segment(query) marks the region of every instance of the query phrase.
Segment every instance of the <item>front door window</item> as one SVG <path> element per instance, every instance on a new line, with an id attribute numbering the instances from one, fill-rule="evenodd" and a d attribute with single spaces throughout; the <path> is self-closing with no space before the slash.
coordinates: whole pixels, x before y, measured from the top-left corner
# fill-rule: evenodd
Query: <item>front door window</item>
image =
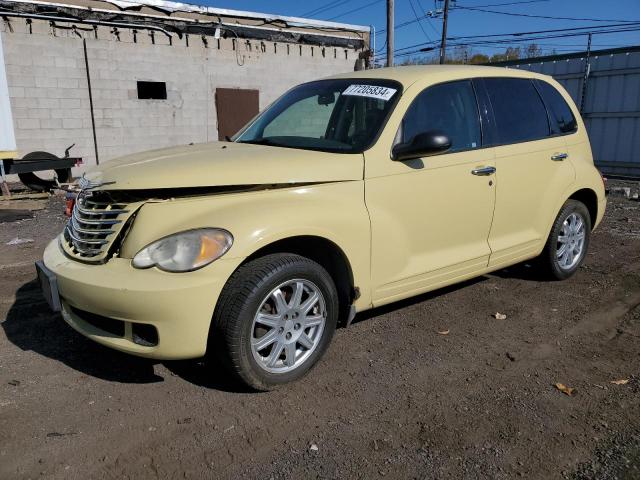
<path id="1" fill-rule="evenodd" d="M 465 80 L 436 85 L 425 90 L 417 96 L 405 115 L 401 125 L 400 142 L 409 143 L 415 135 L 429 131 L 438 130 L 447 135 L 451 141 L 452 146 L 449 152 L 462 151 L 481 147 L 481 130 L 478 109 L 471 81 Z"/>

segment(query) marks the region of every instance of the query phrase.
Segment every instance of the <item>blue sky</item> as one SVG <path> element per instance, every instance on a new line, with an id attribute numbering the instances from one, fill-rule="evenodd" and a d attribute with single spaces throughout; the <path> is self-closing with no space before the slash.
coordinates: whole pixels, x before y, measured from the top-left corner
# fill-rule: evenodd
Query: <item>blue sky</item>
<path id="1" fill-rule="evenodd" d="M 302 2 L 279 0 L 264 1 L 252 0 L 186 0 L 191 2 L 218 7 L 295 16 L 301 16 L 327 5 L 334 7 L 309 17 L 319 19 L 363 25 L 373 25 L 378 30 L 385 27 L 385 0 L 309 0 Z M 640 20 L 640 0 L 459 0 L 454 3 L 460 7 L 475 8 L 519 14 L 588 19 L 623 21 Z M 458 8 L 451 11 L 448 36 L 477 35 L 604 25 L 610 23 L 582 20 L 559 20 L 496 14 Z M 442 23 L 441 19 L 435 18 L 410 24 L 396 31 L 396 49 L 438 39 L 440 35 Z M 437 0 L 396 0 L 396 25 L 415 19 L 414 9 L 419 16 L 442 2 Z M 640 26 L 639 31 L 594 35 L 593 48 L 598 49 L 640 44 Z M 555 39 L 546 39 L 537 41 L 547 54 L 554 47 L 559 53 L 584 50 L 586 46 L 586 36 Z M 472 51 L 490 54 L 505 50 L 503 46 L 474 46 Z M 378 35 L 377 48 L 383 47 L 384 35 Z"/>

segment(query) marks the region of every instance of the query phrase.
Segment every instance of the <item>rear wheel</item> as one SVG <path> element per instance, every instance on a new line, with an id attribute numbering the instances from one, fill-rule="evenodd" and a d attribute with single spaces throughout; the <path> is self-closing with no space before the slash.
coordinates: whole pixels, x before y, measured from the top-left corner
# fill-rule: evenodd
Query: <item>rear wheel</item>
<path id="1" fill-rule="evenodd" d="M 239 268 L 232 276 L 222 291 L 214 316 L 210 344 L 210 349 L 229 371 L 247 385 L 256 390 L 268 390 L 302 377 L 315 365 L 325 352 L 335 331 L 338 314 L 338 298 L 335 286 L 330 276 L 322 266 L 307 258 L 291 254 L 273 254 L 250 262 Z"/>
<path id="2" fill-rule="evenodd" d="M 583 203 L 575 200 L 568 200 L 563 206 L 554 223 L 544 250 L 539 259 L 544 270 L 551 278 L 559 280 L 567 279 L 575 273 L 584 260 L 590 242 L 591 222 L 589 211 Z"/>

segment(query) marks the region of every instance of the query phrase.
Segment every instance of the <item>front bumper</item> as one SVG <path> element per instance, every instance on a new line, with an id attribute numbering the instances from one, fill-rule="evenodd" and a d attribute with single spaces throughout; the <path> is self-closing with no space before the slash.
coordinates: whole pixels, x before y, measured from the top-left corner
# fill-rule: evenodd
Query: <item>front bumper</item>
<path id="1" fill-rule="evenodd" d="M 133 268 L 128 259 L 112 258 L 107 263 L 98 265 L 81 263 L 64 256 L 57 238 L 46 247 L 43 258 L 45 266 L 56 275 L 62 309 L 62 315 L 66 322 L 80 333 L 97 342 L 121 351 L 140 356 L 159 359 L 176 359 L 197 358 L 205 355 L 210 324 L 219 294 L 226 281 L 242 260 L 238 258 L 220 259 L 208 266 L 197 271 L 184 273 L 167 273 L 154 268 L 143 270 Z M 133 341 L 132 328 L 136 324 L 147 324 L 155 327 L 158 335 L 157 345 L 150 346 L 141 345 Z M 114 334 L 97 327 L 88 316 L 100 316 L 123 323 L 123 334 Z M 90 312 L 84 319 L 82 312 Z"/>

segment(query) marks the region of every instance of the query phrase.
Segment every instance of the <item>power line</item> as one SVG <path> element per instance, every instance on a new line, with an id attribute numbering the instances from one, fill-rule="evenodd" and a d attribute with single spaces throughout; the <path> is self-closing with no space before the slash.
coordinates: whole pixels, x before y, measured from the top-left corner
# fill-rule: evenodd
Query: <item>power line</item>
<path id="1" fill-rule="evenodd" d="M 536 35 L 549 33 L 576 32 L 581 32 L 577 35 L 585 35 L 590 32 L 592 33 L 607 32 L 603 29 L 612 28 L 625 28 L 634 26 L 640 26 L 640 22 L 634 22 L 633 24 L 625 23 L 615 23 L 606 25 L 582 27 L 560 28 L 556 28 L 545 30 L 535 30 L 528 32 L 497 33 L 486 35 L 471 35 L 452 37 L 449 40 L 477 39 L 503 37 L 521 37 L 527 35 Z M 566 36 L 574 36 L 573 34 L 569 34 Z"/>
<path id="2" fill-rule="evenodd" d="M 419 55 L 426 52 L 424 48 L 420 50 L 409 51 L 404 53 L 394 54 L 395 58 L 409 57 L 413 55 Z M 558 44 L 557 48 L 552 44 L 544 44 L 540 46 L 550 47 L 554 47 L 552 50 L 568 52 L 575 52 L 576 48 L 561 48 L 566 45 Z M 480 45 L 484 48 L 496 50 L 504 50 L 506 46 L 496 45 Z M 621 47 L 626 46 L 619 44 L 599 44 L 598 47 Z M 375 62 L 380 62 L 384 60 L 384 56 L 380 56 L 376 55 L 374 59 Z M 450 46 L 469 46 L 471 47 L 479 45 L 471 44 L 455 44 Z M 431 48 L 427 51 L 434 51 L 436 48 Z M 579 47 L 584 47 L 584 45 L 576 45 Z M 525 58 L 521 60 L 527 60 Z"/>
<path id="3" fill-rule="evenodd" d="M 413 0 L 408 0 L 412 11 L 413 11 L 416 20 L 421 30 L 426 38 L 430 41 L 432 40 L 431 38 L 426 32 L 420 20 L 419 19 L 416 9 L 414 7 Z"/>
<path id="4" fill-rule="evenodd" d="M 343 0 L 335 0 L 316 8 L 301 14 L 300 13 L 300 17 L 306 17 L 310 16 L 314 14 L 319 10 L 321 10 L 324 8 L 330 7 L 332 5 L 338 3 L 339 3 Z"/>
<path id="5" fill-rule="evenodd" d="M 604 34 L 625 32 L 640 31 L 640 24 L 638 26 L 604 30 L 600 30 L 584 31 L 572 33 L 560 33 L 548 35 L 540 35 L 528 36 L 516 39 L 510 38 L 484 39 L 480 36 L 474 37 L 467 37 L 470 39 L 465 41 L 465 37 L 450 37 L 451 45 L 485 46 L 486 45 L 510 45 L 516 43 L 529 43 L 546 39 L 566 38 L 586 35 L 587 33 L 598 34 Z M 430 46 L 436 43 L 434 42 L 418 44 L 396 50 L 399 53 L 419 47 Z M 414 53 L 420 51 L 416 49 Z"/>
<path id="6" fill-rule="evenodd" d="M 435 32 L 436 35 L 440 35 L 440 33 L 432 24 L 429 17 L 426 14 L 419 17 L 414 18 L 413 20 L 408 20 L 401 23 L 395 25 L 395 30 L 402 28 L 423 20 L 426 20 L 431 29 Z M 386 30 L 386 28 L 382 28 L 380 29 L 376 29 L 376 35 L 383 34 Z M 420 1 L 421 0 L 417 0 L 421 11 L 425 11 L 425 10 Z M 538 1 L 547 1 L 545 0 L 535 0 Z"/>
<path id="7" fill-rule="evenodd" d="M 640 21 L 634 21 L 630 23 L 621 23 L 597 26 L 588 26 L 564 28 L 519 32 L 514 32 L 495 34 L 473 35 L 452 37 L 448 38 L 451 40 L 483 38 L 514 36 L 519 36 L 550 33 L 587 30 L 596 31 L 593 29 L 601 29 L 619 27 L 627 27 L 634 24 L 636 25 L 640 25 Z M 590 33 L 587 31 L 582 34 Z"/>
<path id="8" fill-rule="evenodd" d="M 483 10 L 478 7 L 465 7 L 458 4 L 453 8 L 499 14 L 528 17 L 564 20 L 605 22 L 623 22 L 597 26 L 587 26 L 519 32 L 515 32 L 483 35 L 474 35 L 447 37 L 447 40 L 451 40 L 450 46 L 461 46 L 470 45 L 483 46 L 487 48 L 501 48 L 500 45 L 516 44 L 540 40 L 581 36 L 589 33 L 606 34 L 626 32 L 639 30 L 640 20 L 620 20 L 566 17 L 558 17 L 487 10 Z M 403 56 L 423 53 L 425 49 L 431 50 L 437 44 L 423 31 L 429 41 L 416 44 L 394 50 L 394 55 Z M 395 29 L 403 28 L 414 23 L 420 23 L 422 19 L 429 19 L 426 15 L 420 17 L 415 10 L 412 0 L 409 1 L 415 18 L 395 25 Z M 500 4 L 493 4 L 493 6 L 500 6 L 536 3 L 549 0 L 526 0 L 522 1 L 504 2 Z M 386 29 L 380 29 L 376 34 L 383 34 Z M 383 56 L 380 52 L 376 57 Z M 421 7 L 420 0 L 416 0 Z"/>
<path id="9" fill-rule="evenodd" d="M 426 17 L 423 17 L 426 21 L 429 26 L 436 34 L 438 36 L 440 32 L 435 28 L 431 22 L 430 18 Z M 416 0 L 418 4 L 419 8 L 421 12 L 425 12 L 427 11 L 422 4 L 421 0 Z"/>
<path id="10" fill-rule="evenodd" d="M 483 8 L 471 7 L 457 6 L 452 8 L 458 9 L 503 15 L 533 18 L 538 18 L 556 20 L 581 21 L 602 22 L 624 22 L 631 23 L 636 21 L 634 20 L 605 19 L 584 18 L 568 17 L 561 17 L 540 15 L 520 13 L 510 12 L 506 12 L 482 9 Z"/>
<path id="11" fill-rule="evenodd" d="M 535 45 L 541 47 L 584 47 L 584 43 L 544 43 L 535 41 Z M 481 46 L 489 48 L 505 48 L 504 44 L 500 44 L 484 42 L 471 42 L 467 43 L 459 43 L 454 45 L 463 46 Z M 514 40 L 506 45 L 512 46 L 510 45 L 526 46 L 531 45 L 531 40 Z M 598 47 L 620 47 L 627 46 L 627 44 L 609 44 L 599 43 Z M 540 39 L 544 40 L 546 39 L 542 38 Z"/>
<path id="12" fill-rule="evenodd" d="M 583 43 L 568 44 L 552 43 L 536 43 L 537 46 L 544 47 L 584 47 Z M 596 47 L 603 48 L 609 48 L 624 47 L 629 45 L 627 44 L 622 44 L 618 43 L 614 44 L 609 44 L 599 43 Z M 513 43 L 519 43 L 518 41 Z M 496 46 L 495 48 L 501 48 Z"/>
<path id="13" fill-rule="evenodd" d="M 319 14 L 338 7 L 343 5 L 352 1 L 353 0 L 335 0 L 327 3 L 305 13 L 300 16 L 304 17 L 308 17 L 315 16 Z"/>
<path id="14" fill-rule="evenodd" d="M 328 20 L 334 20 L 347 15 L 358 11 L 362 9 L 384 1 L 385 0 L 375 0 L 371 2 L 356 8 L 343 13 L 327 19 Z"/>
<path id="15" fill-rule="evenodd" d="M 419 19 L 409 20 L 395 25 L 395 30 L 406 27 L 407 26 L 415 23 L 420 20 L 424 19 L 428 20 L 428 17 L 426 15 L 422 16 L 417 18 Z M 386 32 L 386 28 L 381 29 L 376 31 L 376 35 L 382 34 L 382 33 Z M 440 34 L 438 33 L 436 29 L 436 33 Z"/>
<path id="16" fill-rule="evenodd" d="M 509 43 L 503 44 L 488 44 L 485 42 L 467 42 L 461 43 L 450 44 L 450 46 L 466 46 L 470 47 L 477 46 L 482 46 L 483 48 L 504 49 L 505 47 L 514 43 L 520 43 L 518 42 Z M 415 49 L 417 50 L 412 50 L 401 53 L 394 53 L 395 58 L 401 57 L 405 57 L 422 53 L 427 49 Z M 636 31 L 640 30 L 640 29 L 637 28 L 633 29 L 620 30 L 623 31 Z M 382 58 L 376 56 L 375 60 L 378 61 L 382 60 Z M 578 34 L 572 34 L 566 36 L 578 36 Z M 617 33 L 615 32 L 600 32 L 603 33 Z M 435 50 L 432 46 L 429 50 Z M 575 49 L 567 50 L 568 51 L 575 51 Z"/>
<path id="17" fill-rule="evenodd" d="M 549 0 L 526 0 L 522 1 L 516 1 L 504 3 L 491 4 L 483 5 L 472 5 L 468 7 L 470 8 L 492 7 L 494 6 L 503 6 L 520 5 L 524 4 L 537 3 L 551 1 Z"/>
<path id="18" fill-rule="evenodd" d="M 451 44 L 453 45 L 481 46 L 498 45 L 510 46 L 514 44 L 528 44 L 537 42 L 541 40 L 567 38 L 587 35 L 589 32 L 582 32 L 584 33 L 562 34 L 539 36 L 535 36 L 521 39 L 521 40 L 508 39 L 490 40 L 484 40 L 457 42 Z M 629 32 L 635 32 L 640 31 L 640 27 L 631 27 L 633 28 L 628 28 L 595 32 L 590 32 L 593 34 L 607 34 Z"/>
<path id="19" fill-rule="evenodd" d="M 466 36 L 448 37 L 448 40 L 452 40 L 451 46 L 483 46 L 487 47 L 491 45 L 508 45 L 516 43 L 529 43 L 545 39 L 564 38 L 582 36 L 589 33 L 596 34 L 607 34 L 625 32 L 640 31 L 640 21 L 633 24 L 617 24 L 605 25 L 597 27 L 574 27 L 567 29 L 555 29 L 525 32 L 515 32 L 499 34 Z M 437 42 L 423 42 L 398 49 L 394 51 L 394 56 L 402 56 L 411 55 L 419 53 L 426 48 L 430 48 L 435 46 Z M 501 37 L 519 37 L 517 38 L 499 38 Z"/>
<path id="20" fill-rule="evenodd" d="M 475 7 L 456 6 L 451 9 L 459 9 L 483 12 L 487 13 L 500 14 L 512 16 L 520 16 L 534 18 L 539 18 L 561 20 L 589 21 L 600 22 L 615 22 L 634 23 L 638 20 L 622 20 L 600 19 L 585 18 L 565 17 L 558 17 L 508 12 L 503 12 L 490 10 L 486 10 Z M 424 19 L 429 20 L 428 15 L 423 16 L 412 20 L 406 21 L 395 26 L 396 30 L 412 24 Z M 499 5 L 511 5 L 549 1 L 550 0 L 528 0 L 521 2 L 510 2 Z M 384 33 L 385 29 L 376 30 L 376 35 Z M 583 27 L 587 29 L 591 27 Z"/>
<path id="21" fill-rule="evenodd" d="M 400 24 L 396 25 L 396 29 L 404 27 L 423 20 L 426 20 L 430 27 L 433 29 L 436 34 L 439 34 L 438 30 L 431 24 L 429 15 L 424 15 L 415 19 L 406 21 Z M 517 5 L 522 4 L 537 3 L 551 1 L 549 0 L 524 0 L 526 1 L 511 2 L 498 4 L 484 5 L 469 7 L 464 8 L 475 8 L 489 6 Z M 385 29 L 378 29 L 376 35 L 384 33 Z M 421 5 L 421 10 L 424 10 Z M 458 8 L 463 8 L 461 7 L 455 7 Z"/>

